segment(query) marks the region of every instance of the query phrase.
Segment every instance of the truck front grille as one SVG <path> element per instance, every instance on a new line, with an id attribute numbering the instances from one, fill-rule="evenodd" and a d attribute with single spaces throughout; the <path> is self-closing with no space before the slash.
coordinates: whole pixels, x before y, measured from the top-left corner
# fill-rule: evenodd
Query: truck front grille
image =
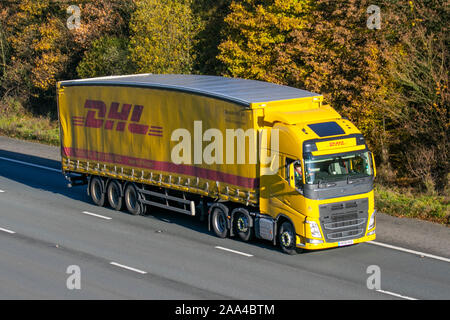
<path id="1" fill-rule="evenodd" d="M 363 198 L 344 202 L 319 205 L 320 222 L 325 239 L 328 242 L 335 242 L 341 240 L 349 240 L 362 236 L 365 230 L 368 217 L 368 198 Z"/>
<path id="2" fill-rule="evenodd" d="M 327 238 L 331 240 L 338 240 L 350 238 L 354 238 L 359 236 L 363 233 L 364 229 L 352 229 L 354 230 L 342 231 L 343 232 L 329 233 L 327 234 Z"/>

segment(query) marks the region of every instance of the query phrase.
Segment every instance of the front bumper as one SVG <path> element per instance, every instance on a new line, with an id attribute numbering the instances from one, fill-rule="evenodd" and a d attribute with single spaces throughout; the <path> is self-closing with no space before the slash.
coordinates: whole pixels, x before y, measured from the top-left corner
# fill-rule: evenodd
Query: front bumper
<path id="1" fill-rule="evenodd" d="M 339 247 L 365 242 L 372 241 L 376 239 L 376 233 L 371 234 L 373 235 L 365 236 L 360 238 L 343 241 L 337 242 L 331 242 L 313 243 L 309 243 L 307 239 L 298 235 L 297 236 L 297 247 L 300 248 L 308 250 L 315 250 Z"/>

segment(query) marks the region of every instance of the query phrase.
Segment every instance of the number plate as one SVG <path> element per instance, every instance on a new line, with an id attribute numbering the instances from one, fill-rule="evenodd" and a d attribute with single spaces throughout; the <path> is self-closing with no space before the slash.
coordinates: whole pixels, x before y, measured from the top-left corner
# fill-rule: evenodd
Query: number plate
<path id="1" fill-rule="evenodd" d="M 348 240 L 344 241 L 338 242 L 338 246 L 345 246 L 353 244 L 355 242 L 352 240 Z"/>

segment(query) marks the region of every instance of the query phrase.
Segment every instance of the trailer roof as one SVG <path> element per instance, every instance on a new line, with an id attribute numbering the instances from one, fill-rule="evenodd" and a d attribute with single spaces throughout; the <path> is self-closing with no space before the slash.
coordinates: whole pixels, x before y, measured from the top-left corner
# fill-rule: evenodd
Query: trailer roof
<path id="1" fill-rule="evenodd" d="M 168 74 L 140 74 L 136 75 L 114 76 L 64 81 L 59 82 L 61 86 L 84 86 L 88 85 L 103 86 L 127 86 L 174 90 L 208 96 L 248 106 L 253 103 L 276 101 L 309 97 L 319 96 L 319 94 L 291 87 L 261 81 L 222 77 L 218 76 L 192 75 Z"/>

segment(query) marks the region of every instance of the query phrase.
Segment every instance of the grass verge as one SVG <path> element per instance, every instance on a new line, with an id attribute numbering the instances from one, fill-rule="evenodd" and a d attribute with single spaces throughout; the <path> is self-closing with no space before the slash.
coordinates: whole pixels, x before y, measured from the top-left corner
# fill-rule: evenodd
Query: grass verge
<path id="1" fill-rule="evenodd" d="M 34 141 L 51 145 L 59 145 L 59 130 L 58 121 L 52 121 L 46 117 L 36 117 L 32 115 L 23 108 L 20 103 L 11 99 L 9 99 L 0 103 L 0 134 L 11 137 L 26 140 Z"/>
<path id="2" fill-rule="evenodd" d="M 382 212 L 393 216 L 415 218 L 435 222 L 449 226 L 450 222 L 450 200 L 448 196 L 417 194 L 410 190 L 404 189 L 389 188 L 379 185 L 375 185 L 375 206 L 379 212 Z"/>

